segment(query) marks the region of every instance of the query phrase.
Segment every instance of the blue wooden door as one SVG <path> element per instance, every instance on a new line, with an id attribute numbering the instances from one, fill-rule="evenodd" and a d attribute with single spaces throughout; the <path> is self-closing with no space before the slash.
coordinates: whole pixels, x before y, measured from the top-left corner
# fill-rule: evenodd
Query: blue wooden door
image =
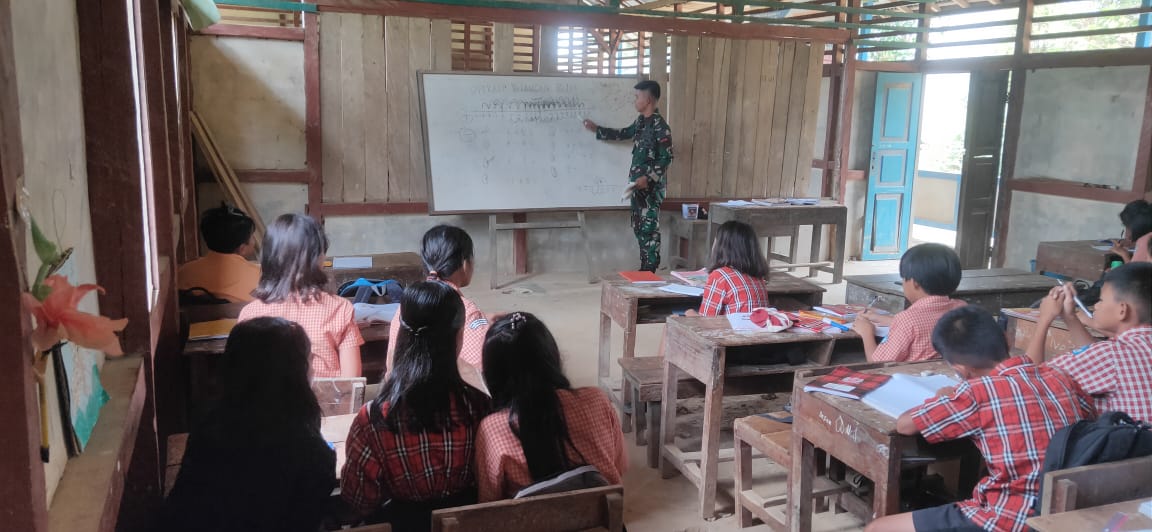
<path id="1" fill-rule="evenodd" d="M 879 73 L 877 77 L 877 91 L 866 204 L 862 258 L 866 260 L 897 259 L 907 249 L 911 222 L 912 193 L 916 166 L 922 84 L 922 75 L 915 74 Z"/>

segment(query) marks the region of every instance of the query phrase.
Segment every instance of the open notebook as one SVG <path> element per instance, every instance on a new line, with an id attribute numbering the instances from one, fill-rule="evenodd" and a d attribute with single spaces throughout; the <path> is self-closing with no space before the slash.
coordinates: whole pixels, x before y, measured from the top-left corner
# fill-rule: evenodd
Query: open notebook
<path id="1" fill-rule="evenodd" d="M 941 388 L 958 385 L 960 382 L 949 376 L 938 374 L 926 376 L 901 374 L 894 374 L 890 380 L 881 386 L 863 396 L 862 402 L 891 417 L 896 418 L 905 412 L 924 403 L 928 399 L 934 397 Z"/>

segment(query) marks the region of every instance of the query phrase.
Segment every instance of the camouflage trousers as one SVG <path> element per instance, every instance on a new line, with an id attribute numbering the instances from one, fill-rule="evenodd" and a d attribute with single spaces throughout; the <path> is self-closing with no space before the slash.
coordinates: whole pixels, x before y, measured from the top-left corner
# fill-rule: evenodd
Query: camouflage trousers
<path id="1" fill-rule="evenodd" d="M 659 224 L 660 206 L 664 198 L 663 189 L 659 190 L 637 190 L 632 194 L 631 203 L 631 224 L 639 247 L 641 263 L 640 269 L 655 272 L 661 261 L 661 234 Z"/>

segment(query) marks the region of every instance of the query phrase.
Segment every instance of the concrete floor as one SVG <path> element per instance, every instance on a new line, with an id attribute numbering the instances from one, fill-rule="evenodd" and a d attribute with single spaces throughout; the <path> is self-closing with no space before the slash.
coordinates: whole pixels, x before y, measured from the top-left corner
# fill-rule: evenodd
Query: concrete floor
<path id="1" fill-rule="evenodd" d="M 600 284 L 589 284 L 584 272 L 539 274 L 520 278 L 505 278 L 499 290 L 488 290 L 488 273 L 477 271 L 473 285 L 464 290 L 486 313 L 495 314 L 516 310 L 534 313 L 547 324 L 555 336 L 563 352 L 566 372 L 575 387 L 596 385 L 600 292 Z M 716 519 L 710 521 L 699 518 L 696 487 L 682 476 L 661 480 L 658 470 L 647 468 L 645 461 L 645 449 L 634 445 L 633 434 L 626 434 L 625 439 L 630 455 L 630 468 L 625 477 L 625 520 L 630 532 L 715 532 L 740 530 L 734 515 L 732 463 L 720 465 Z M 785 490 L 785 471 L 765 460 L 755 460 L 754 476 L 758 491 L 767 496 L 782 494 Z M 814 529 L 818 531 L 860 530 L 862 523 L 850 514 L 823 513 L 814 518 Z M 845 274 L 895 273 L 898 269 L 896 261 L 846 262 Z M 663 326 L 649 325 L 638 329 L 637 354 L 643 356 L 655 354 Z M 823 300 L 828 303 L 842 303 L 844 298 L 844 283 L 832 286 L 830 274 L 820 274 L 814 281 L 828 289 Z M 613 359 L 621 352 L 622 334 L 618 328 L 613 331 Z M 766 525 L 759 525 L 746 530 L 757 531 L 771 530 Z M 613 363 L 613 375 L 619 377 L 619 366 Z M 729 409 L 741 406 L 725 400 Z"/>

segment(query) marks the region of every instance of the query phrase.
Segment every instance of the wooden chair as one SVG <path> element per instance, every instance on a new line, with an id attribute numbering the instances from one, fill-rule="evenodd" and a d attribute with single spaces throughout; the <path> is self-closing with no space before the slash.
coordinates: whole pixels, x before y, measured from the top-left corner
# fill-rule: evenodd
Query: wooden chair
<path id="1" fill-rule="evenodd" d="M 316 378 L 311 381 L 311 387 L 321 408 L 322 416 L 330 416 L 352 414 L 358 413 L 365 401 L 366 377 L 352 377 L 348 378 L 336 377 L 334 378 Z"/>
<path id="2" fill-rule="evenodd" d="M 573 532 L 597 528 L 605 528 L 612 532 L 623 532 L 623 485 L 615 485 L 561 493 L 506 500 L 434 511 L 432 515 L 432 532 L 534 532 L 545 530 L 552 532 Z"/>
<path id="3" fill-rule="evenodd" d="M 1060 513 L 1152 496 L 1152 456 L 1114 462 L 1077 467 L 1046 473 L 1042 481 L 1041 514 Z"/>
<path id="4" fill-rule="evenodd" d="M 786 486 L 790 486 L 792 461 L 790 453 L 792 442 L 792 425 L 757 415 L 735 419 L 734 425 L 735 467 L 735 490 L 739 524 L 741 528 L 752 526 L 754 519 L 758 518 L 774 530 L 785 530 L 788 523 L 784 507 L 787 502 L 787 493 L 767 500 L 752 489 L 752 449 L 757 450 L 766 458 L 789 471 Z M 813 492 L 813 498 L 822 499 L 848 490 L 847 486 L 838 484 L 823 477 L 817 477 L 817 484 Z M 789 415 L 781 411 L 780 417 Z"/>
<path id="5" fill-rule="evenodd" d="M 166 464 L 164 476 L 164 496 L 166 497 L 171 491 L 177 479 L 185 452 L 189 435 L 188 433 L 171 434 L 167 440 L 167 449 Z"/>
<path id="6" fill-rule="evenodd" d="M 624 380 L 631 384 L 633 414 L 635 441 L 638 446 L 647 446 L 647 462 L 649 467 L 656 468 L 659 464 L 661 446 L 659 441 L 663 378 L 663 370 L 664 356 L 646 356 L 644 357 L 620 358 L 618 361 L 622 369 Z M 701 384 L 681 372 L 682 380 L 678 397 L 702 396 L 703 392 Z M 622 422 L 627 418 L 622 415 Z"/>
<path id="7" fill-rule="evenodd" d="M 390 524 L 385 523 L 381 524 L 367 525 L 343 530 L 346 532 L 392 532 L 392 528 Z"/>

